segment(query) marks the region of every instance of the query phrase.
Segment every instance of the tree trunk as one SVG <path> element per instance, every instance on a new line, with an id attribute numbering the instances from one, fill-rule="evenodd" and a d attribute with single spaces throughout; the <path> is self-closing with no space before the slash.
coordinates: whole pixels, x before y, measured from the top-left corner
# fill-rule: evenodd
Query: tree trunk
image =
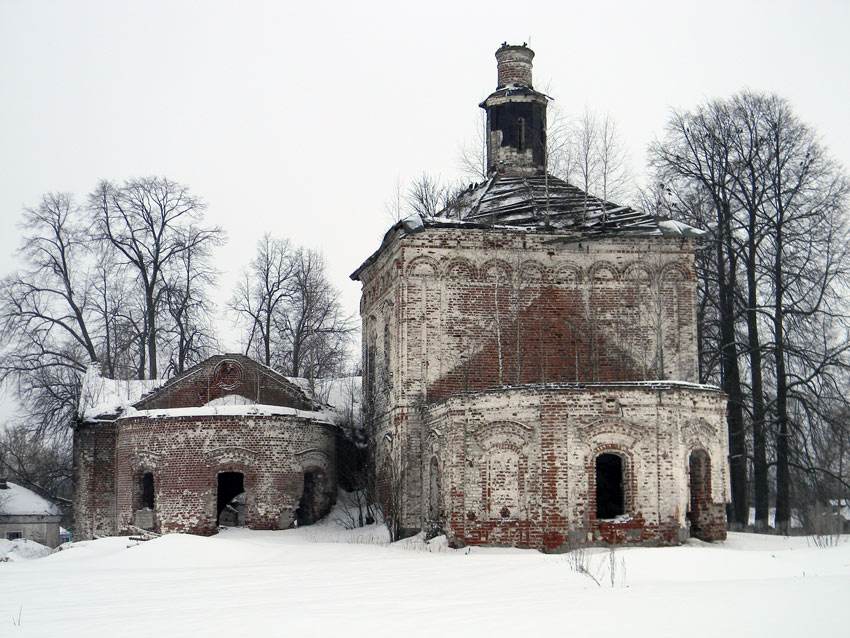
<path id="1" fill-rule="evenodd" d="M 767 456 L 766 449 L 765 424 L 766 411 L 763 392 L 761 344 L 758 329 L 758 304 L 756 274 L 756 237 L 757 227 L 755 210 L 751 209 L 749 223 L 746 262 L 746 273 L 748 292 L 748 300 L 746 313 L 752 392 L 753 430 L 753 470 L 755 509 L 755 528 L 757 532 L 765 532 L 768 527 L 769 498 Z"/>
<path id="2" fill-rule="evenodd" d="M 789 459 L 789 439 L 787 405 L 787 377 L 785 357 L 783 255 L 784 243 L 783 230 L 783 205 L 780 197 L 776 218 L 776 246 L 773 271 L 775 295 L 774 326 L 777 396 L 776 401 L 777 437 L 776 508 L 775 524 L 777 531 L 786 534 L 790 531 L 790 482 Z M 781 194 L 781 182 L 777 181 L 777 192 Z"/>
<path id="3" fill-rule="evenodd" d="M 729 457 L 732 500 L 730 524 L 733 529 L 741 529 L 748 524 L 749 512 L 747 474 L 746 441 L 743 413 L 743 401 L 735 331 L 734 297 L 735 267 L 734 253 L 731 249 L 730 211 L 727 203 L 721 203 L 721 221 L 720 228 L 724 238 L 716 244 L 718 267 L 718 277 L 721 348 L 721 360 L 723 376 L 723 389 L 728 398 L 727 409 L 727 419 L 730 453 Z"/>
<path id="4" fill-rule="evenodd" d="M 158 379 L 157 362 L 156 325 L 156 311 L 152 291 L 148 290 L 146 295 L 147 313 L 148 317 L 147 334 L 147 343 L 149 379 Z"/>

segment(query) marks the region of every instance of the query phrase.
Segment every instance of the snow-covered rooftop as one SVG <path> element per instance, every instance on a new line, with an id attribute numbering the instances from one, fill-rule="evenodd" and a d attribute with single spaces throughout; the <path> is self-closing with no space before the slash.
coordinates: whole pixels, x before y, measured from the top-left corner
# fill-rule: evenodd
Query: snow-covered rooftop
<path id="1" fill-rule="evenodd" d="M 330 415 L 323 411 L 300 410 L 291 407 L 250 403 L 239 405 L 219 405 L 213 406 L 209 404 L 198 407 L 164 408 L 157 408 L 141 410 L 128 406 L 118 418 L 120 419 L 129 418 L 148 417 L 171 418 L 201 416 L 275 416 L 280 415 L 297 417 L 315 420 L 321 422 L 331 422 Z"/>
<path id="2" fill-rule="evenodd" d="M 92 364 L 84 375 L 79 410 L 82 420 L 112 419 L 119 415 L 123 418 L 136 417 L 177 417 L 211 415 L 248 416 L 291 415 L 338 424 L 347 419 L 359 417 L 360 408 L 361 378 L 357 376 L 321 379 L 286 378 L 308 396 L 321 404 L 328 406 L 327 410 L 300 410 L 288 407 L 259 404 L 255 401 L 238 394 L 229 394 L 215 399 L 202 406 L 177 408 L 162 408 L 138 410 L 133 407 L 141 398 L 164 385 L 165 380 L 115 380 L 104 378 L 97 364 Z"/>
<path id="3" fill-rule="evenodd" d="M 7 482 L 8 489 L 0 489 L 0 515 L 60 515 L 58 507 L 31 490 L 11 482 Z"/>
<path id="4" fill-rule="evenodd" d="M 80 402 L 78 412 L 81 418 L 85 420 L 95 420 L 99 418 L 113 416 L 126 410 L 145 395 L 162 385 L 163 381 L 159 379 L 149 380 L 115 380 L 102 377 L 99 364 L 92 363 L 83 377 Z"/>

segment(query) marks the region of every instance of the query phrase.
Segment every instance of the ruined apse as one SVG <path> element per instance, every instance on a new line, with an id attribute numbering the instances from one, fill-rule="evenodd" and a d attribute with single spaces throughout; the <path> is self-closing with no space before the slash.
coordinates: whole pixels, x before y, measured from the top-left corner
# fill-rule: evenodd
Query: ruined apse
<path id="1" fill-rule="evenodd" d="M 74 538 L 80 540 L 97 536 L 146 532 L 212 534 L 222 526 L 244 526 L 254 529 L 284 529 L 297 524 L 309 524 L 328 513 L 336 498 L 335 446 L 337 429 L 326 411 L 299 384 L 240 354 L 217 355 L 166 382 L 118 381 L 101 378 L 95 366 L 89 370 L 84 382 L 78 420 L 73 424 L 73 492 Z"/>
<path id="2" fill-rule="evenodd" d="M 362 283 L 363 400 L 370 437 L 375 442 L 374 475 L 379 497 L 399 514 L 403 531 L 445 532 L 455 545 L 474 544 L 532 547 L 553 551 L 593 543 L 674 544 L 692 536 L 707 540 L 725 538 L 724 504 L 729 500 L 725 398 L 717 388 L 697 383 L 694 250 L 701 231 L 590 195 L 546 172 L 546 109 L 549 98 L 532 87 L 532 49 L 504 44 L 497 52 L 497 89 L 480 104 L 487 114 L 487 180 L 471 186 L 436 217 L 412 217 L 389 228 L 380 247 L 351 276 Z"/>

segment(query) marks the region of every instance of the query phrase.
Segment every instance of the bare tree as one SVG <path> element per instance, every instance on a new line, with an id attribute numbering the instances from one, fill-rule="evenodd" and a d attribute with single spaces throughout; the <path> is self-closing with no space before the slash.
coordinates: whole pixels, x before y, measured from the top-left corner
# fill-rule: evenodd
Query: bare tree
<path id="1" fill-rule="evenodd" d="M 61 441 L 50 437 L 44 438 L 34 434 L 21 425 L 0 431 L 0 475 L 5 477 L 55 502 L 70 504 L 70 496 L 72 476 L 72 461 L 70 448 Z"/>
<path id="2" fill-rule="evenodd" d="M 268 233 L 258 244 L 257 254 L 243 274 L 243 278 L 231 299 L 230 306 L 248 333 L 244 350 L 258 354 L 264 363 L 291 376 L 301 376 L 313 379 L 339 374 L 347 363 L 349 341 L 354 329 L 353 319 L 344 314 L 336 290 L 327 279 L 324 260 L 319 252 L 294 247 L 286 240 L 274 239 Z"/>
<path id="3" fill-rule="evenodd" d="M 825 476 L 834 474 L 833 469 L 814 464 L 809 442 L 830 426 L 829 411 L 833 410 L 847 363 L 846 310 L 843 294 L 847 279 L 846 229 L 847 183 L 843 171 L 828 158 L 811 130 L 795 117 L 787 103 L 775 96 L 745 92 L 726 100 L 713 100 L 693 113 L 674 113 L 665 141 L 654 144 L 651 151 L 658 177 L 665 182 L 670 212 L 714 228 L 714 245 L 710 259 L 697 260 L 704 270 L 701 308 L 714 308 L 701 316 L 716 316 L 718 330 L 701 325 L 702 334 L 714 334 L 714 344 L 706 342 L 722 362 L 720 379 L 730 398 L 730 438 L 736 523 L 744 524 L 746 466 L 740 464 L 747 452 L 744 436 L 747 419 L 751 429 L 757 528 L 766 528 L 768 512 L 768 474 L 772 465 L 776 470 L 777 528 L 789 530 L 792 471 Z M 738 359 L 746 356 L 749 365 L 739 369 Z M 769 461 L 771 441 L 775 460 Z M 824 404 L 823 396 L 834 397 Z"/>
<path id="4" fill-rule="evenodd" d="M 163 177 L 152 177 L 128 180 L 121 187 L 106 181 L 101 182 L 89 198 L 92 219 L 103 240 L 114 249 L 118 261 L 129 266 L 135 276 L 145 309 L 143 328 L 147 353 L 147 376 L 155 379 L 158 375 L 158 341 L 160 337 L 160 313 L 168 288 L 168 269 L 187 252 L 198 253 L 222 240 L 223 232 L 219 227 L 209 228 L 200 225 L 206 205 L 190 193 L 187 187 Z"/>
<path id="5" fill-rule="evenodd" d="M 747 477 L 746 437 L 742 386 L 736 328 L 739 273 L 739 255 L 734 246 L 733 147 L 731 140 L 735 134 L 735 126 L 721 105 L 712 103 L 692 114 L 674 112 L 668 124 L 664 142 L 655 142 L 650 149 L 651 160 L 659 178 L 664 184 L 687 221 L 707 223 L 714 230 L 710 279 L 715 288 L 718 342 L 714 345 L 720 364 L 720 382 L 728 398 L 727 415 L 730 449 L 730 473 L 733 505 L 731 523 L 738 528 L 747 525 L 749 512 Z M 685 209 L 685 204 L 698 204 L 699 210 Z"/>
<path id="6" fill-rule="evenodd" d="M 463 176 L 476 181 L 487 179 L 487 166 L 486 115 L 483 110 L 478 113 L 476 134 L 458 147 L 458 166 Z"/>
<path id="7" fill-rule="evenodd" d="M 266 366 L 273 366 L 272 355 L 276 334 L 277 317 L 289 303 L 292 297 L 292 281 L 294 268 L 293 251 L 289 241 L 285 239 L 275 239 L 267 232 L 257 244 L 257 253 L 243 273 L 243 277 L 230 302 L 230 308 L 237 313 L 240 323 L 250 332 L 245 346 L 246 354 L 253 351 Z"/>
<path id="8" fill-rule="evenodd" d="M 343 369 L 348 357 L 348 343 L 354 327 L 352 318 L 344 314 L 339 299 L 339 294 L 327 278 L 323 256 L 318 252 L 301 248 L 292 254 L 293 272 L 289 285 L 290 297 L 284 312 L 277 317 L 277 328 L 280 339 L 281 369 L 291 376 L 302 376 L 312 379 L 335 375 Z"/>
<path id="9" fill-rule="evenodd" d="M 211 249 L 220 242 L 200 242 L 195 249 L 181 252 L 176 260 L 170 264 L 165 291 L 165 305 L 170 321 L 165 325 L 164 333 L 169 355 L 166 373 L 178 374 L 211 355 L 217 348 L 217 341 L 210 320 L 213 310 L 206 291 L 212 283 L 215 273 L 210 260 Z M 190 234 L 197 229 L 190 229 Z M 186 242 L 191 243 L 191 236 Z"/>
<path id="10" fill-rule="evenodd" d="M 73 414 L 79 387 L 78 375 L 85 370 L 88 364 L 98 358 L 97 334 L 89 289 L 89 259 L 79 211 L 68 194 L 47 194 L 37 208 L 24 210 L 23 226 L 31 232 L 24 240 L 20 253 L 24 269 L 4 279 L 0 288 L 0 316 L 5 342 L 0 362 L 0 379 L 15 386 L 19 400 L 23 403 L 28 426 L 41 433 L 61 433 Z"/>

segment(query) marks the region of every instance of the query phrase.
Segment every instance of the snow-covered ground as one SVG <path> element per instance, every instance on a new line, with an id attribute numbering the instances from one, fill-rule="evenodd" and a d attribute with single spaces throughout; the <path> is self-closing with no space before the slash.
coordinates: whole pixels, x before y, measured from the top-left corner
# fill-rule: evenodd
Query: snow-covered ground
<path id="1" fill-rule="evenodd" d="M 273 533 L 230 528 L 210 538 L 173 534 L 143 543 L 116 537 L 66 545 L 63 550 L 37 560 L 0 562 L 0 636 L 191 636 L 198 635 L 345 636 L 674 636 L 782 636 L 845 635 L 850 624 L 850 538 L 844 536 L 835 546 L 820 548 L 807 538 L 731 534 L 727 542 L 708 545 L 694 540 L 679 548 L 621 548 L 612 555 L 603 549 L 588 550 L 582 555 L 546 555 L 530 550 L 477 548 L 451 551 L 441 537 L 428 544 L 417 538 L 388 546 L 382 528 L 342 531 L 330 520 L 311 527 Z M 582 563 L 599 583 L 576 569 Z M 609 569 L 614 562 L 613 587 Z"/>

